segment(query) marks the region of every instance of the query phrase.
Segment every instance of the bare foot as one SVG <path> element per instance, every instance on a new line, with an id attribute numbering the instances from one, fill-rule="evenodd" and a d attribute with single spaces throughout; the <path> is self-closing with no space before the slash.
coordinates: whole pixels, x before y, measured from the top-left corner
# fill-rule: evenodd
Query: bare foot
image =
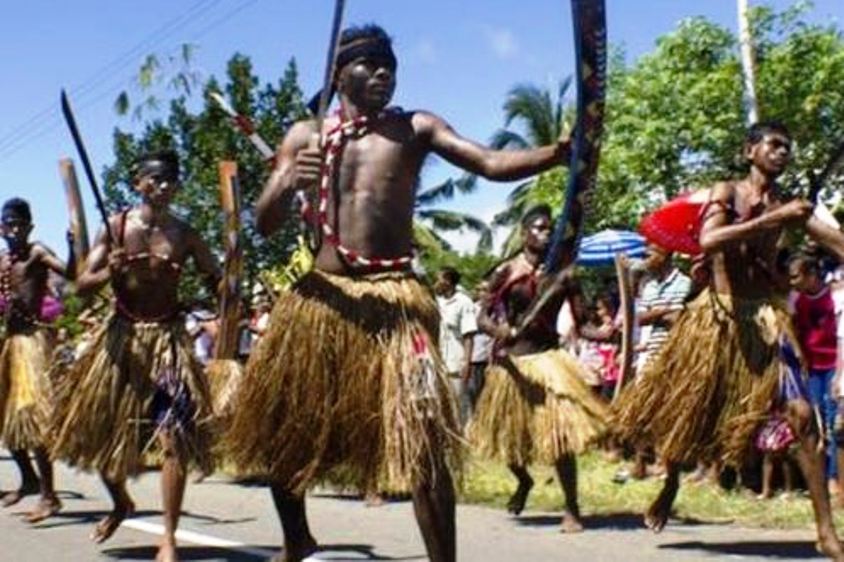
<path id="1" fill-rule="evenodd" d="M 507 506 L 507 511 L 515 515 L 519 515 L 523 511 L 530 492 L 534 484 L 532 479 L 521 480 L 516 490 L 509 500 Z"/>
<path id="2" fill-rule="evenodd" d="M 90 537 L 93 542 L 100 544 L 109 539 L 116 531 L 124 519 L 131 516 L 134 512 L 135 505 L 131 503 L 122 506 L 118 506 L 109 514 L 100 521 L 96 526 Z"/>
<path id="3" fill-rule="evenodd" d="M 178 557 L 175 545 L 169 541 L 163 541 L 159 549 L 155 559 L 156 562 L 178 562 Z"/>
<path id="4" fill-rule="evenodd" d="M 566 512 L 563 517 L 561 527 L 561 532 L 566 534 L 582 532 L 584 528 L 582 522 L 579 517 L 569 512 Z"/>
<path id="5" fill-rule="evenodd" d="M 300 548 L 296 548 L 286 545 L 281 553 L 271 558 L 269 562 L 302 562 L 302 561 L 318 551 L 318 545 L 313 537 L 309 536 L 305 542 Z"/>
<path id="6" fill-rule="evenodd" d="M 364 502 L 366 507 L 380 507 L 385 503 L 383 497 L 379 493 L 375 492 L 370 492 L 365 495 Z"/>
<path id="7" fill-rule="evenodd" d="M 835 536 L 828 538 L 819 538 L 815 545 L 818 552 L 837 562 L 844 562 L 844 550 L 842 550 L 842 546 Z"/>
<path id="8" fill-rule="evenodd" d="M 4 493 L 0 498 L 0 505 L 5 508 L 12 506 L 20 502 L 25 496 L 37 494 L 40 487 L 37 481 L 33 483 L 25 483 L 17 490 Z"/>
<path id="9" fill-rule="evenodd" d="M 667 523 L 671 510 L 671 508 L 677 492 L 677 485 L 672 485 L 667 479 L 659 495 L 654 501 L 646 513 L 644 519 L 645 526 L 650 529 L 655 533 L 661 532 Z"/>
<path id="10" fill-rule="evenodd" d="M 58 498 L 54 496 L 50 497 L 42 498 L 39 502 L 35 509 L 26 514 L 25 519 L 28 523 L 34 524 L 44 520 L 59 512 L 62 508 L 62 504 Z"/>

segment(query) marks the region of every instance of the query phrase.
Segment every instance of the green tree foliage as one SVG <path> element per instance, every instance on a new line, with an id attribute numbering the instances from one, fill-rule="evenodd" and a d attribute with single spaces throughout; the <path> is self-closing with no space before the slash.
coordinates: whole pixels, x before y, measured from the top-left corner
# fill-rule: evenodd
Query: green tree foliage
<path id="1" fill-rule="evenodd" d="M 609 65 L 605 127 L 598 182 L 585 228 L 590 232 L 609 227 L 635 228 L 643 213 L 688 188 L 708 187 L 715 179 L 737 177 L 747 172 L 741 159 L 741 145 L 746 124 L 737 38 L 733 32 L 701 17 L 680 21 L 676 30 L 659 38 L 655 49 L 628 65 L 621 49 L 612 50 Z M 795 161 L 782 183 L 797 193 L 805 193 L 809 173 L 818 172 L 844 136 L 844 35 L 835 25 L 811 25 L 804 20 L 810 5 L 802 2 L 781 13 L 764 6 L 754 8 L 751 23 L 757 54 L 757 89 L 762 119 L 781 119 L 795 136 Z M 553 170 L 520 187 L 511 196 L 511 208 L 500 215 L 498 223 L 508 223 L 517 216 L 514 209 L 539 200 L 559 208 L 565 171 Z M 844 171 L 840 170 L 829 180 L 821 196 L 830 197 L 844 186 Z M 527 95 L 550 117 L 548 93 Z M 512 108 L 524 106 L 508 103 L 504 110 L 507 121 L 512 121 Z M 518 114 L 535 117 L 540 112 L 524 109 Z M 564 109 L 552 117 L 560 119 L 567 114 Z"/>
<path id="2" fill-rule="evenodd" d="M 115 162 L 105 170 L 104 187 L 110 208 L 115 210 L 136 202 L 136 195 L 131 185 L 132 167 L 138 156 L 147 151 L 167 148 L 176 150 L 181 157 L 183 185 L 175 201 L 175 210 L 190 222 L 210 244 L 217 254 L 222 255 L 224 221 L 220 204 L 218 166 L 220 160 L 235 160 L 238 164 L 242 200 L 246 283 L 251 287 L 261 270 L 272 267 L 286 260 L 296 246 L 297 221 L 293 221 L 268 241 L 255 232 L 253 211 L 256 201 L 271 170 L 244 136 L 232 127 L 229 117 L 208 98 L 210 92 L 221 92 L 239 113 L 250 118 L 261 135 L 272 144 L 279 141 L 293 122 L 306 116 L 302 93 L 297 82 L 297 69 L 294 61 L 290 61 L 282 77 L 277 83 L 260 85 L 248 57 L 237 54 L 230 59 L 224 81 L 220 82 L 215 78 L 208 79 L 202 88 L 202 100 L 191 98 L 191 90 L 180 89 L 179 95 L 170 100 L 166 115 L 145 122 L 140 132 L 128 132 L 117 128 L 114 133 Z M 195 298 L 198 287 L 196 278 L 189 276 L 185 290 Z M 145 101 L 145 112 L 156 105 Z"/>
<path id="3" fill-rule="evenodd" d="M 458 193 L 470 193 L 475 189 L 477 177 L 471 174 L 465 174 L 456 180 L 450 178 L 438 185 L 424 190 L 417 195 L 415 213 L 414 242 L 421 253 L 452 250 L 450 244 L 441 236 L 441 232 L 462 231 L 467 230 L 479 236 L 476 253 L 490 253 L 493 243 L 491 227 L 482 220 L 470 214 L 436 208 L 436 204 L 443 200 L 450 200 Z"/>

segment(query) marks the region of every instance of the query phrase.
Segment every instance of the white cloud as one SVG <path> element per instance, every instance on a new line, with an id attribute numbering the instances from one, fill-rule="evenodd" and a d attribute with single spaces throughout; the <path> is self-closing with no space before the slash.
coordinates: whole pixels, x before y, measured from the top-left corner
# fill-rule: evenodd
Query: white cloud
<path id="1" fill-rule="evenodd" d="M 484 26 L 484 32 L 488 45 L 497 56 L 502 59 L 512 59 L 519 53 L 519 45 L 513 32 L 506 28 L 497 28 L 490 26 Z"/>

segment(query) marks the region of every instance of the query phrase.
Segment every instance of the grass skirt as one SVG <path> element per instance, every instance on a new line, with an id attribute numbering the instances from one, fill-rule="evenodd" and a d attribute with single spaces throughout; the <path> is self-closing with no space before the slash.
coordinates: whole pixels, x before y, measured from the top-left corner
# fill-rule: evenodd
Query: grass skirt
<path id="1" fill-rule="evenodd" d="M 52 409 L 52 390 L 48 373 L 53 341 L 52 333 L 42 328 L 30 334 L 18 334 L 8 336 L 0 347 L 0 441 L 10 450 L 32 449 L 46 445 Z"/>
<path id="2" fill-rule="evenodd" d="M 195 358 L 181 318 L 159 323 L 133 322 L 119 315 L 112 315 L 94 335 L 91 343 L 56 385 L 55 439 L 52 449 L 52 456 L 86 470 L 95 469 L 116 480 L 139 474 L 145 466 L 144 460 L 160 453 L 159 434 L 166 433 L 174 438 L 178 455 L 186 462 L 193 462 L 205 471 L 211 470 L 209 450 L 211 407 L 207 383 L 201 367 Z"/>
<path id="3" fill-rule="evenodd" d="M 436 477 L 429 467 L 459 468 L 459 432 L 455 404 L 436 346 L 439 314 L 432 294 L 409 273 L 386 273 L 347 278 L 313 270 L 277 299 L 267 330 L 252 353 L 234 402 L 234 414 L 225 439 L 226 454 L 241 473 L 264 476 L 299 493 L 320 480 L 364 490 L 407 491 L 422 478 Z"/>
<path id="4" fill-rule="evenodd" d="M 243 378 L 243 366 L 239 361 L 232 359 L 213 359 L 208 363 L 206 370 L 210 388 L 214 415 L 219 420 L 227 419 L 232 413 L 234 400 Z"/>
<path id="5" fill-rule="evenodd" d="M 484 457 L 510 464 L 527 465 L 534 461 L 551 464 L 564 455 L 580 453 L 606 430 L 606 407 L 585 382 L 583 367 L 566 351 L 558 349 L 540 353 L 508 358 L 487 368 L 485 386 L 469 429 L 470 440 L 475 451 Z"/>
<path id="6" fill-rule="evenodd" d="M 653 445 L 665 460 L 682 463 L 719 460 L 740 465 L 750 450 L 754 433 L 768 417 L 778 396 L 780 375 L 779 342 L 783 336 L 798 350 L 784 306 L 769 299 L 751 300 L 735 300 L 705 290 L 681 315 L 664 346 L 647 364 L 635 382 L 624 389 L 616 403 L 613 427 L 619 430 L 621 438 L 643 445 Z"/>

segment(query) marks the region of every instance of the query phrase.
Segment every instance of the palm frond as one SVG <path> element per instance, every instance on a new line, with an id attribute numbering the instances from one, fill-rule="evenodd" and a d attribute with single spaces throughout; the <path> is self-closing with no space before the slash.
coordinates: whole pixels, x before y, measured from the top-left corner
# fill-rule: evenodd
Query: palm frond
<path id="1" fill-rule="evenodd" d="M 413 235 L 415 246 L 421 254 L 434 254 L 452 251 L 452 247 L 448 242 L 426 225 L 417 220 L 413 224 Z"/>
<path id="2" fill-rule="evenodd" d="M 489 226 L 482 220 L 465 213 L 454 211 L 450 211 L 439 209 L 419 210 L 416 214 L 418 218 L 429 221 L 435 230 L 444 231 L 451 231 L 465 229 L 478 233 L 482 233 L 489 230 Z"/>
<path id="3" fill-rule="evenodd" d="M 555 116 L 550 94 L 547 90 L 542 90 L 533 85 L 521 84 L 511 89 L 504 105 L 505 121 L 505 126 L 508 127 L 517 119 L 522 122 L 527 132 L 530 142 L 535 146 L 547 145 L 555 141 L 554 131 L 557 127 L 554 122 Z"/>
<path id="4" fill-rule="evenodd" d="M 529 147 L 529 143 L 522 136 L 515 132 L 505 129 L 500 129 L 494 133 L 494 134 L 490 141 L 490 147 L 497 150 L 508 148 L 511 149 L 525 149 Z"/>
<path id="5" fill-rule="evenodd" d="M 416 202 L 416 207 L 428 207 L 442 200 L 452 199 L 456 193 L 467 194 L 473 192 L 477 187 L 477 176 L 469 173 L 465 173 L 457 179 L 449 178 L 440 184 L 424 190 L 417 195 Z"/>
<path id="6" fill-rule="evenodd" d="M 493 246 L 493 236 L 492 229 L 489 228 L 481 234 L 477 245 L 476 252 L 481 253 L 491 253 Z"/>
<path id="7" fill-rule="evenodd" d="M 562 130 L 564 117 L 566 108 L 564 103 L 567 91 L 571 86 L 573 79 L 574 78 L 570 75 L 560 82 L 558 89 L 557 98 L 555 106 L 554 119 L 559 128 L 557 132 L 557 138 Z"/>
<path id="8" fill-rule="evenodd" d="M 440 184 L 430 188 L 428 188 L 418 194 L 416 198 L 416 206 L 421 207 L 431 205 L 443 199 L 450 199 L 454 196 L 455 186 L 455 181 L 450 178 Z"/>

